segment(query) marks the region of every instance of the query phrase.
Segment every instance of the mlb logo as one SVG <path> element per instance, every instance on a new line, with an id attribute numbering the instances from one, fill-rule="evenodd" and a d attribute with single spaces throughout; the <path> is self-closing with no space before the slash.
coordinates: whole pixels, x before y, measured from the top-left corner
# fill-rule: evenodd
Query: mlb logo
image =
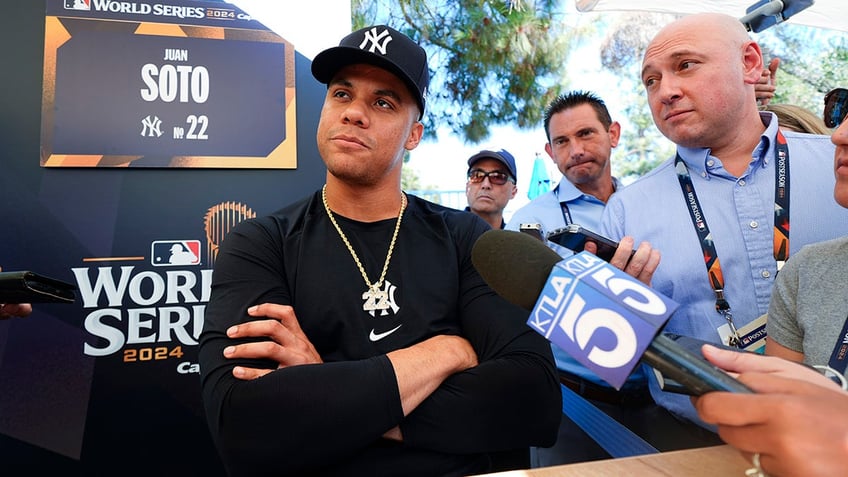
<path id="1" fill-rule="evenodd" d="M 64 8 L 66 9 L 75 10 L 90 11 L 90 0 L 64 0 Z"/>
<path id="2" fill-rule="evenodd" d="M 200 240 L 171 240 L 169 241 L 154 241 L 151 245 L 151 264 L 154 266 L 167 266 L 196 265 L 200 263 Z"/>

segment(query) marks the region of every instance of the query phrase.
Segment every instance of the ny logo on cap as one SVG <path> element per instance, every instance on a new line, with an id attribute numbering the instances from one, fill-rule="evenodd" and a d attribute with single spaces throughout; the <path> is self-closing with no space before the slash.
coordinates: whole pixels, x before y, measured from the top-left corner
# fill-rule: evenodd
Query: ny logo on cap
<path id="1" fill-rule="evenodd" d="M 383 55 L 387 55 L 386 48 L 388 43 L 392 41 L 392 37 L 390 35 L 388 30 L 385 30 L 381 33 L 377 33 L 377 28 L 375 27 L 368 31 L 365 32 L 365 36 L 362 42 L 359 46 L 360 49 L 365 49 L 366 44 L 370 42 L 369 52 L 374 53 L 376 49 Z"/>

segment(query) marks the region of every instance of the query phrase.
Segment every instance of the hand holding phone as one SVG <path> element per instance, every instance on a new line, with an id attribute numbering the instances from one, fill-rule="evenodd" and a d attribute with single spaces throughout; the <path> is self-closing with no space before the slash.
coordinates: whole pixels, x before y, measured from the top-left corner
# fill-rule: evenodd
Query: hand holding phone
<path id="1" fill-rule="evenodd" d="M 652 370 L 657 380 L 659 386 L 663 391 L 696 396 L 714 390 L 730 390 L 736 392 L 745 392 L 729 373 L 726 377 L 714 372 L 709 367 L 726 375 L 726 372 L 712 364 L 704 357 L 701 348 L 705 343 L 716 347 L 736 352 L 749 353 L 737 348 L 692 337 L 668 333 L 661 333 L 667 338 L 686 350 L 686 353 L 675 353 L 676 356 L 687 356 L 691 365 L 684 372 L 678 373 L 677 380 L 652 367 Z M 662 350 L 657 354 L 662 355 Z"/>
<path id="2" fill-rule="evenodd" d="M 548 234 L 547 240 L 554 242 L 577 253 L 583 251 L 587 242 L 591 242 L 595 244 L 597 248 L 595 255 L 608 262 L 612 259 L 618 247 L 618 243 L 608 238 L 584 228 L 578 224 L 570 224 L 565 227 L 555 230 Z"/>

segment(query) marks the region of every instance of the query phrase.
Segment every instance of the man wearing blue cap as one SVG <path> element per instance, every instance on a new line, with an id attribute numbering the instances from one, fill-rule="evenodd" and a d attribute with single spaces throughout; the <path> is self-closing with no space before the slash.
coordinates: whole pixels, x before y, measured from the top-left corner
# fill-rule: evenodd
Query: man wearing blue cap
<path id="1" fill-rule="evenodd" d="M 499 151 L 483 150 L 475 154 L 468 159 L 469 168 L 467 174 L 466 195 L 468 203 L 466 210 L 474 213 L 482 218 L 494 229 L 504 229 L 506 224 L 503 218 L 503 212 L 509 201 L 514 198 L 517 192 L 517 177 L 514 157 L 507 150 L 501 149 Z"/>
<path id="2" fill-rule="evenodd" d="M 404 194 L 400 184 L 404 153 L 419 145 L 429 76 L 426 54 L 420 46 L 391 27 L 373 26 L 355 32 L 313 59 L 312 75 L 328 87 L 317 131 L 318 150 L 327 168 L 326 185 L 316 192 L 268 216 L 242 222 L 227 235 L 218 252 L 200 343 L 202 397 L 213 438 L 230 475 L 350 475 L 460 476 L 529 465 L 529 446 L 553 444 L 560 417 L 561 396 L 548 341 L 526 326 L 526 312 L 504 300 L 486 285 L 471 263 L 472 245 L 489 228 L 479 217 Z"/>

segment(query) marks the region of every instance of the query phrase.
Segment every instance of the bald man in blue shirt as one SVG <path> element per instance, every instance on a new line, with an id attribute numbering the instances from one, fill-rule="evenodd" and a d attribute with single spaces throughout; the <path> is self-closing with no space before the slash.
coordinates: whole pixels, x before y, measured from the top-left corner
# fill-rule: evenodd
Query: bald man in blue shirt
<path id="1" fill-rule="evenodd" d="M 654 120 L 660 131 L 677 145 L 677 155 L 613 196 L 602 213 L 601 232 L 614 240 L 626 239 L 611 262 L 683 305 L 670 319 L 664 331 L 755 351 L 762 347 L 767 310 L 774 280 L 782 264 L 804 245 L 848 234 L 848 212 L 833 201 L 834 178 L 831 162 L 835 150 L 828 137 L 779 131 L 776 115 L 756 109 L 755 86 L 764 67 L 762 52 L 737 19 L 723 14 L 697 14 L 677 20 L 660 31 L 649 46 L 643 58 L 642 79 Z M 657 379 L 649 380 L 654 401 L 678 415 L 709 428 L 698 418 L 688 396 L 661 391 Z M 653 258 L 662 253 L 658 264 L 644 248 L 624 267 L 633 242 L 649 242 Z"/>

